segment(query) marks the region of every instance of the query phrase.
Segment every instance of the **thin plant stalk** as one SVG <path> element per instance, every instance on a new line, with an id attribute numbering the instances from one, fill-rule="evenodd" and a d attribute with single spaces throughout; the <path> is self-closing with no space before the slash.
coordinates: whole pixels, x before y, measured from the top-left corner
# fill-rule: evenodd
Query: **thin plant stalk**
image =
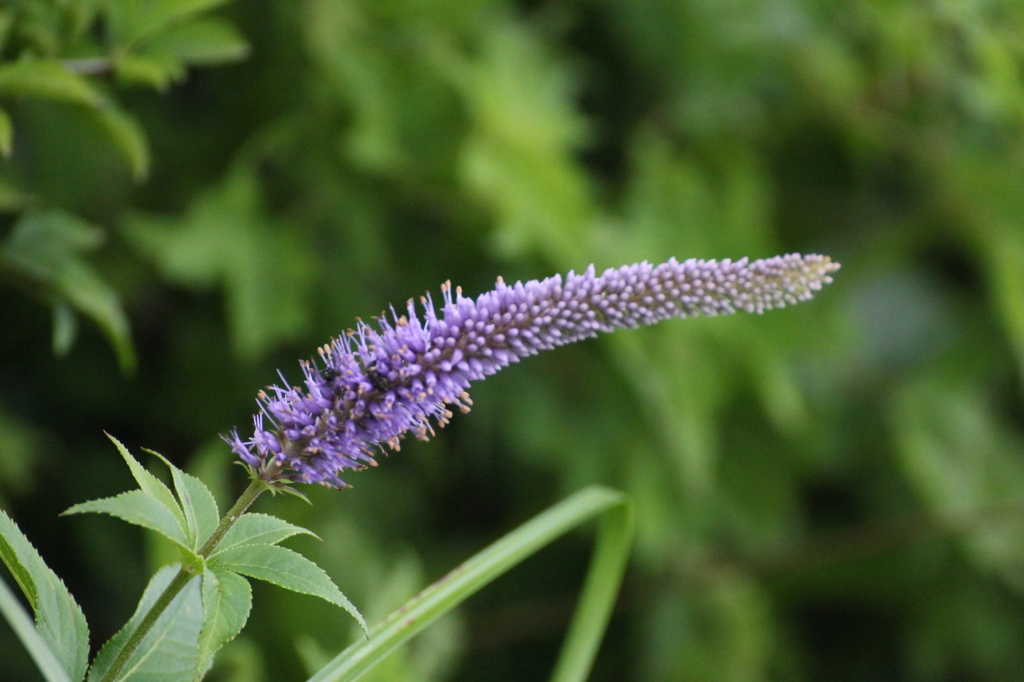
<path id="1" fill-rule="evenodd" d="M 634 517 L 632 506 L 627 503 L 610 508 L 602 514 L 594 556 L 571 624 L 552 677 L 552 682 L 583 682 L 587 678 L 592 667 L 612 613 L 627 565 L 632 542 Z"/>

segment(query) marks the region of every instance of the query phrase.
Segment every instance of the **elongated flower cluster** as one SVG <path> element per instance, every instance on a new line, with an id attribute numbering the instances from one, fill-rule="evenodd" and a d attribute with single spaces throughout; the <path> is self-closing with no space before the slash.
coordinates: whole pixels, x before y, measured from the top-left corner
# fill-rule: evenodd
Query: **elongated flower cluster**
<path id="1" fill-rule="evenodd" d="M 377 327 L 363 323 L 319 349 L 320 362 L 302 362 L 303 386 L 270 387 L 258 395 L 259 409 L 252 438 L 244 442 L 235 430 L 225 439 L 244 462 L 272 481 L 291 481 L 344 487 L 339 473 L 375 465 L 374 454 L 384 445 L 397 451 L 400 439 L 410 432 L 422 440 L 433 434 L 433 423 L 443 427 L 452 415 L 449 405 L 468 412 L 471 402 L 466 392 L 469 385 L 528 355 L 618 329 L 649 325 L 670 318 L 726 314 L 741 310 L 755 314 L 810 299 L 815 291 L 832 281 L 830 274 L 840 267 L 826 256 L 793 254 L 754 261 L 672 260 L 654 267 L 645 261 L 596 274 L 593 265 L 584 272 L 507 285 L 499 278 L 494 289 L 472 300 L 448 284 L 442 285 L 443 305 L 439 317 L 429 294 L 421 299 L 421 313 L 410 299 L 405 315 L 392 313 L 377 320 Z"/>

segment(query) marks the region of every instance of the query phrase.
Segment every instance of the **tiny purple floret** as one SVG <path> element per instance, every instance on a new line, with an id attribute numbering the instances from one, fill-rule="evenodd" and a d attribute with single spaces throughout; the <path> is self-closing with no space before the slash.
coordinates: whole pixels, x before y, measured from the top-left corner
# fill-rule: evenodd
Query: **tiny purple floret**
<path id="1" fill-rule="evenodd" d="M 832 281 L 830 274 L 841 267 L 826 256 L 793 254 L 754 261 L 671 260 L 656 266 L 643 262 L 596 274 L 592 265 L 584 272 L 507 285 L 499 278 L 494 289 L 471 300 L 447 283 L 442 286 L 443 304 L 439 317 L 429 294 L 421 299 L 421 312 L 410 299 L 405 315 L 378 318 L 376 327 L 363 323 L 319 349 L 320 362 L 301 362 L 305 380 L 301 386 L 270 387 L 259 393 L 254 435 L 243 441 L 235 430 L 224 438 L 245 464 L 277 486 L 287 481 L 345 487 L 339 473 L 376 465 L 373 454 L 384 445 L 398 451 L 400 440 L 409 433 L 425 440 L 451 418 L 450 404 L 467 413 L 472 404 L 466 391 L 472 381 L 479 380 L 524 357 L 610 331 L 654 324 L 666 319 L 743 312 L 758 313 L 811 299 L 813 293 Z"/>

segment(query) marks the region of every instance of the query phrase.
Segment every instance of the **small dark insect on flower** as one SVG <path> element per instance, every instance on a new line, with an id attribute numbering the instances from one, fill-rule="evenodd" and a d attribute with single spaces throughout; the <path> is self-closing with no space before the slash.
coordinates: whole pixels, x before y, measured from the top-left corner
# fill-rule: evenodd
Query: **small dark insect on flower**
<path id="1" fill-rule="evenodd" d="M 366 371 L 366 378 L 374 388 L 381 392 L 386 392 L 389 388 L 389 383 L 386 377 L 379 371 L 375 368 L 371 368 Z"/>
<path id="2" fill-rule="evenodd" d="M 472 403 L 466 391 L 471 383 L 541 351 L 620 329 L 654 324 L 664 319 L 745 312 L 757 314 L 805 301 L 830 282 L 839 265 L 826 256 L 793 254 L 752 261 L 671 260 L 657 265 L 643 262 L 597 272 L 592 265 L 583 272 L 509 285 L 499 278 L 494 289 L 471 299 L 446 282 L 438 308 L 428 294 L 418 306 L 410 299 L 404 313 L 380 317 L 375 326 L 362 323 L 319 349 L 320 362 L 302 362 L 303 382 L 298 385 L 271 386 L 259 393 L 252 438 L 243 440 L 235 429 L 224 439 L 253 471 L 266 472 L 276 484 L 288 481 L 345 487 L 338 474 L 375 465 L 374 456 L 385 446 L 394 451 L 407 433 L 425 440 L 452 417 L 451 405 L 466 413 Z"/>

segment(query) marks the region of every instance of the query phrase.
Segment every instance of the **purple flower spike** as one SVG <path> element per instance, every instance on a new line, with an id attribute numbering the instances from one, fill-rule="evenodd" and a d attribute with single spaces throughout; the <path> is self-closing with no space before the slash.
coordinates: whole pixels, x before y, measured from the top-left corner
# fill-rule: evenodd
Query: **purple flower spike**
<path id="1" fill-rule="evenodd" d="M 383 445 L 398 451 L 400 439 L 410 432 L 422 440 L 433 434 L 433 424 L 443 427 L 451 417 L 450 404 L 467 413 L 471 402 L 466 391 L 471 381 L 482 379 L 525 356 L 618 329 L 650 325 L 669 318 L 729 314 L 739 311 L 759 313 L 810 299 L 815 291 L 832 281 L 830 274 L 840 267 L 826 256 L 793 254 L 755 261 L 671 260 L 655 267 L 645 262 L 607 270 L 598 277 L 592 265 L 583 273 L 507 285 L 499 277 L 495 289 L 471 300 L 447 283 L 442 286 L 443 304 L 440 318 L 429 295 L 421 299 L 422 317 L 411 299 L 405 314 L 379 318 L 377 328 L 363 323 L 319 349 L 321 363 L 303 362 L 304 386 L 272 386 L 259 393 L 254 437 L 244 442 L 235 430 L 225 438 L 240 459 L 273 483 L 288 481 L 345 487 L 338 473 L 377 465 L 372 455 Z"/>

